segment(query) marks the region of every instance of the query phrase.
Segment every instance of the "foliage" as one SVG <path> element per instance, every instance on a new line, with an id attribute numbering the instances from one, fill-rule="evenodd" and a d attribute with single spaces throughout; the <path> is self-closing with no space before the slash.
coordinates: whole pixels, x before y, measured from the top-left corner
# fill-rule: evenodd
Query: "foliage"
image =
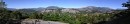
<path id="1" fill-rule="evenodd" d="M 18 24 L 19 23 L 20 24 L 20 20 L 27 18 L 25 17 L 27 16 L 22 15 L 23 13 L 18 12 L 20 11 L 11 11 L 7 10 L 4 8 L 0 8 L 0 24 Z M 15 23 L 16 22 L 18 23 Z"/>
<path id="2" fill-rule="evenodd" d="M 33 13 L 28 17 L 31 19 L 42 19 L 42 15 L 37 13 Z"/>
<path id="3" fill-rule="evenodd" d="M 43 14 L 39 13 L 35 13 L 37 12 L 31 13 L 23 13 L 19 11 L 9 11 L 5 9 L 1 9 L 0 16 L 0 20 L 1 22 L 0 23 L 11 23 L 8 21 L 16 20 L 20 20 L 29 18 L 32 19 L 40 19 L 48 21 L 57 21 L 64 22 L 72 24 L 90 24 L 97 23 L 103 21 L 108 21 L 112 18 L 110 17 L 113 17 L 113 14 L 107 14 L 103 13 L 105 14 L 101 13 L 76 13 L 78 14 L 66 13 L 57 12 L 53 12 L 41 13 Z"/>
<path id="4" fill-rule="evenodd" d="M 60 13 L 54 12 L 56 13 L 52 12 L 54 13 L 50 12 L 51 13 L 43 13 L 43 18 L 42 16 L 43 20 L 55 21 L 59 21 L 68 23 L 73 24 L 79 24 L 77 20 L 76 22 L 76 20 L 73 16 L 68 13 Z"/>
<path id="5" fill-rule="evenodd" d="M 80 13 L 79 14 L 71 14 L 71 13 L 59 13 L 59 12 L 49 12 L 49 13 L 44 13 L 42 14 L 42 18 L 43 20 L 47 20 L 47 21 L 61 21 L 62 22 L 70 23 L 70 24 L 88 24 L 89 22 L 90 24 L 97 23 L 102 21 L 109 21 L 111 19 L 111 17 L 113 17 L 112 14 L 100 14 L 100 13 L 94 13 L 94 14 L 80 14 Z M 35 18 L 35 17 L 31 16 L 32 18 Z M 40 18 L 41 16 L 37 18 Z M 36 17 L 37 17 L 37 16 Z"/>
<path id="6" fill-rule="evenodd" d="M 81 21 L 82 24 L 86 24 L 91 23 L 89 24 L 97 23 L 103 21 L 108 21 L 112 18 L 110 17 L 114 17 L 112 15 L 108 14 L 101 14 L 95 13 L 97 14 L 79 14 L 79 16 L 77 16 L 78 20 Z"/>

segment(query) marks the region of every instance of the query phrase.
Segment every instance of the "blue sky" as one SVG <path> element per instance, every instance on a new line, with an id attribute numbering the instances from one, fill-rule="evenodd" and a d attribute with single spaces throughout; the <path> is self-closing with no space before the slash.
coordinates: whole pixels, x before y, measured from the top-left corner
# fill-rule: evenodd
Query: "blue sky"
<path id="1" fill-rule="evenodd" d="M 4 2 L 6 2 L 8 8 L 34 8 L 43 7 L 52 6 L 56 6 L 68 8 L 77 8 L 89 6 L 93 6 L 104 7 L 117 8 L 122 8 L 122 5 L 120 5 L 128 0 L 4 0 Z"/>

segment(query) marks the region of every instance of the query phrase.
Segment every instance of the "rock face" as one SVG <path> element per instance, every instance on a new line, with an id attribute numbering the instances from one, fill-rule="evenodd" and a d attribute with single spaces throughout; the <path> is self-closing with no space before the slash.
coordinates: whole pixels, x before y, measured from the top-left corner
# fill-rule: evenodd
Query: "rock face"
<path id="1" fill-rule="evenodd" d="M 58 10 L 45 10 L 41 11 L 41 13 L 48 12 L 56 12 Z"/>
<path id="2" fill-rule="evenodd" d="M 62 13 L 66 12 L 71 13 L 79 13 L 79 11 L 75 9 L 65 9 L 61 10 Z"/>
<path id="3" fill-rule="evenodd" d="M 21 24 L 69 24 L 67 23 L 58 22 L 52 21 L 45 21 L 37 19 L 26 19 L 22 21 Z"/>

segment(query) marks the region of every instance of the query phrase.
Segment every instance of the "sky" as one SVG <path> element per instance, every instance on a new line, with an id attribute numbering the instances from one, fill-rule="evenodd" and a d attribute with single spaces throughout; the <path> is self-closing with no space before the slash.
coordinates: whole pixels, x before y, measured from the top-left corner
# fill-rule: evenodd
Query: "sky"
<path id="1" fill-rule="evenodd" d="M 90 6 L 105 7 L 109 7 L 115 9 L 119 8 L 123 8 L 121 4 L 125 2 L 127 2 L 127 0 L 4 0 L 4 1 L 7 5 L 8 8 L 15 8 L 19 9 L 24 8 L 35 8 L 42 7 L 55 6 L 67 8 L 78 8 Z"/>

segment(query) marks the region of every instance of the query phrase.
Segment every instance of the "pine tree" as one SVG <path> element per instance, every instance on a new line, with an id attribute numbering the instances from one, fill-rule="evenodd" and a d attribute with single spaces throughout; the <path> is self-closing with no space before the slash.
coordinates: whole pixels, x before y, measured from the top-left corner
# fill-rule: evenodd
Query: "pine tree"
<path id="1" fill-rule="evenodd" d="M 129 22 L 130 18 L 130 0 L 128 2 L 121 4 L 124 6 L 122 7 L 127 7 L 128 9 L 121 12 L 117 14 L 115 14 L 115 17 L 117 17 L 113 20 L 106 23 L 104 24 L 130 24 L 130 20 Z"/>

